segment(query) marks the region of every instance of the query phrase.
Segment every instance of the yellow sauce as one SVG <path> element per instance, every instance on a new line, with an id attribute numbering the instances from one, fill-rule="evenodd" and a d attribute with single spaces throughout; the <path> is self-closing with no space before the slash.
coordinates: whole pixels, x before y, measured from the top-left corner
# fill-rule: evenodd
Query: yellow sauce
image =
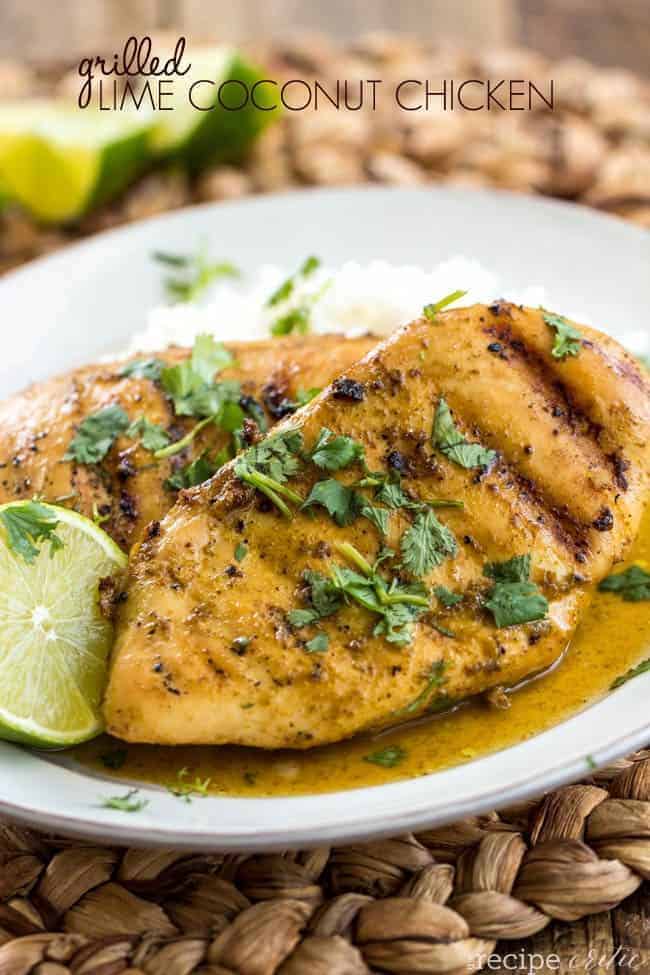
<path id="1" fill-rule="evenodd" d="M 553 670 L 512 694 L 510 708 L 502 711 L 479 702 L 373 737 L 368 736 L 304 752 L 283 751 L 271 752 L 239 747 L 167 747 L 123 745 L 104 736 L 74 750 L 73 757 L 81 764 L 105 775 L 168 786 L 209 779 L 208 792 L 225 795 L 269 796 L 313 794 L 393 782 L 457 765 L 521 742 L 553 726 L 602 698 L 619 675 L 650 655 L 650 603 L 631 603 L 611 594 L 597 593 L 563 660 Z M 363 757 L 392 745 L 399 745 L 407 754 L 394 768 L 387 768 L 368 762 Z M 650 563 L 650 509 L 629 561 L 645 564 Z M 126 748 L 126 761 L 117 771 L 106 769 L 101 755 Z M 188 769 L 180 781 L 177 776 L 181 769 Z"/>

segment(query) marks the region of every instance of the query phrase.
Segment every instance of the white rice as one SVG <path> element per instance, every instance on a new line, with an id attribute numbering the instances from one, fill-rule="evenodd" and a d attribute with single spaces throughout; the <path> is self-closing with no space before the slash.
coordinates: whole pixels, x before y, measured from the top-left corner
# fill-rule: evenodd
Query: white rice
<path id="1" fill-rule="evenodd" d="M 468 290 L 463 304 L 503 297 L 533 305 L 543 304 L 544 290 L 540 287 L 531 287 L 518 294 L 504 293 L 504 283 L 492 272 L 475 261 L 462 257 L 455 257 L 427 271 L 414 266 L 396 266 L 383 261 L 376 261 L 364 266 L 350 261 L 337 269 L 321 267 L 299 286 L 288 304 L 268 309 L 264 306 L 269 296 L 294 270 L 271 265 L 263 265 L 255 274 L 242 279 L 222 279 L 203 294 L 199 302 L 162 305 L 150 310 L 145 330 L 133 335 L 127 353 L 153 352 L 173 344 L 190 346 L 198 333 L 207 332 L 222 340 L 250 340 L 268 337 L 271 323 L 305 294 L 313 294 L 329 282 L 327 289 L 314 305 L 311 316 L 311 330 L 316 333 L 337 332 L 351 336 L 371 332 L 383 336 L 419 315 L 424 305 L 458 289 Z"/>
<path id="2" fill-rule="evenodd" d="M 271 323 L 306 295 L 314 294 L 327 283 L 327 288 L 314 305 L 311 314 L 311 331 L 318 333 L 336 332 L 351 336 L 369 332 L 384 336 L 421 314 L 424 305 L 458 289 L 469 292 L 459 303 L 489 302 L 501 298 L 535 307 L 546 304 L 545 288 L 536 284 L 516 292 L 496 274 L 476 261 L 462 256 L 456 256 L 427 270 L 414 266 L 397 266 L 380 260 L 364 265 L 350 261 L 339 268 L 321 267 L 297 288 L 289 303 L 268 309 L 265 304 L 269 296 L 296 269 L 264 264 L 255 274 L 239 279 L 223 278 L 205 291 L 198 302 L 158 306 L 150 311 L 144 330 L 135 334 L 126 350 L 127 354 L 156 351 L 171 345 L 191 346 L 197 334 L 207 332 L 222 340 L 251 340 L 268 337 Z M 646 354 L 648 338 L 645 333 L 626 333 L 626 343 L 634 353 Z M 567 316 L 588 325 L 588 318 L 578 309 L 561 309 Z"/>

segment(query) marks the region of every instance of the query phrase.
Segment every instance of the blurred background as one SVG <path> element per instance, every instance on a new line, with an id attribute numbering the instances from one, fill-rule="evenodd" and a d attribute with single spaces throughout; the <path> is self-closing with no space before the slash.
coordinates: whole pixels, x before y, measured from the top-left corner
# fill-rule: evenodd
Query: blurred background
<path id="1" fill-rule="evenodd" d="M 129 35 L 169 28 L 241 43 L 264 37 L 281 41 L 294 30 L 324 31 L 337 40 L 350 41 L 370 30 L 385 30 L 413 34 L 431 40 L 441 35 L 467 44 L 528 45 L 554 58 L 572 54 L 605 65 L 624 65 L 636 71 L 650 72 L 650 3 L 646 0 L 507 0 L 327 0 L 318 3 L 301 0 L 101 0 L 2 0 L 0 7 L 0 53 L 39 59 L 62 60 L 81 51 L 109 47 Z"/>
<path id="2" fill-rule="evenodd" d="M 75 238 L 192 203 L 224 200 L 300 187 L 380 183 L 394 185 L 444 184 L 546 194 L 592 206 L 650 228 L 650 0 L 365 0 L 55 0 L 0 0 L 0 272 L 51 250 Z M 175 132 L 164 132 L 164 112 L 146 122 L 111 112 L 78 112 L 70 125 L 80 87 L 79 58 L 121 51 L 129 35 L 153 34 L 154 52 L 185 34 L 193 45 L 207 46 L 217 64 L 224 44 L 236 52 L 218 69 L 219 79 L 245 72 L 247 77 L 302 78 L 332 86 L 336 79 L 383 78 L 386 91 L 400 79 L 529 79 L 543 84 L 554 79 L 557 104 L 552 112 L 537 104 L 534 111 L 401 111 L 386 97 L 377 111 L 311 110 L 279 113 L 192 113 Z"/>

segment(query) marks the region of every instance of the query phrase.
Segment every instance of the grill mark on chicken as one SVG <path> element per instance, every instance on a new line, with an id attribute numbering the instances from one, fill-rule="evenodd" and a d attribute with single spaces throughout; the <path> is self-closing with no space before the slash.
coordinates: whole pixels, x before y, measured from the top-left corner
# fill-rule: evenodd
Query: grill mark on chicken
<path id="1" fill-rule="evenodd" d="M 512 325 L 497 326 L 496 331 L 500 341 L 506 345 L 511 352 L 530 367 L 532 387 L 534 385 L 532 377 L 539 381 L 535 387 L 546 398 L 549 412 L 560 424 L 569 428 L 572 433 L 589 436 L 599 448 L 602 425 L 595 422 L 576 405 L 567 387 L 553 372 L 544 359 L 526 344 L 524 338 L 513 336 Z M 563 409 L 557 409 L 557 395 L 562 399 Z"/>

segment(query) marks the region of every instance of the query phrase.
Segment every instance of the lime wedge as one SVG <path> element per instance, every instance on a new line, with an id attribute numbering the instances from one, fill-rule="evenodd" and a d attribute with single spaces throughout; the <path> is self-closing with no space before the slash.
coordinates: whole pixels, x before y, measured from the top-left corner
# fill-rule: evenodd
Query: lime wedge
<path id="1" fill-rule="evenodd" d="M 0 506 L 0 738 L 46 748 L 68 746 L 91 738 L 102 730 L 100 706 L 106 678 L 107 659 L 112 643 L 112 627 L 99 610 L 99 581 L 124 569 L 128 558 L 96 524 L 70 510 L 37 502 L 16 502 Z M 54 538 L 25 535 L 22 527 L 35 509 L 56 521 Z"/>
<path id="2" fill-rule="evenodd" d="M 156 112 L 157 121 L 153 135 L 153 143 L 156 150 L 163 155 L 179 161 L 191 172 L 196 173 L 208 165 L 238 161 L 258 134 L 280 113 L 278 109 L 266 111 L 275 104 L 272 86 L 264 85 L 256 90 L 255 99 L 260 108 L 253 105 L 250 98 L 243 104 L 253 85 L 264 77 L 260 70 L 232 49 L 223 47 L 192 49 L 188 54 L 189 72 L 181 77 L 175 77 L 172 96 L 167 103 L 172 110 Z M 222 101 L 227 107 L 218 104 L 219 89 Z M 230 80 L 242 83 L 227 84 Z"/>
<path id="3" fill-rule="evenodd" d="M 136 113 L 103 112 L 93 109 L 78 109 L 52 101 L 21 101 L 0 106 L 0 184 L 7 195 L 18 201 L 36 218 L 47 223 L 66 223 L 76 220 L 92 207 L 114 196 L 130 183 L 150 159 L 151 116 L 138 117 Z"/>

